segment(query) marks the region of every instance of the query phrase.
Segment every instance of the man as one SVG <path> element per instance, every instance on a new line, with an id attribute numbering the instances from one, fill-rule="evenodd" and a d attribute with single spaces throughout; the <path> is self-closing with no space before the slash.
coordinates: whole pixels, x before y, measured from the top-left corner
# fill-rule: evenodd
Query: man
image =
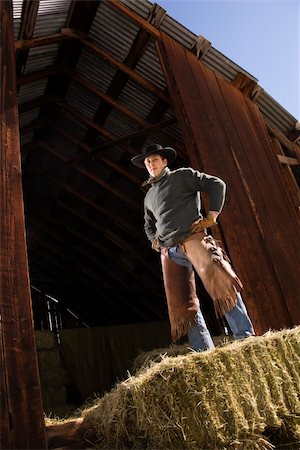
<path id="1" fill-rule="evenodd" d="M 151 144 L 144 148 L 142 153 L 130 159 L 134 165 L 141 168 L 146 168 L 150 176 L 144 185 L 151 185 L 144 199 L 144 228 L 153 250 L 160 252 L 164 284 L 167 300 L 173 342 L 187 334 L 191 348 L 198 352 L 215 348 L 201 310 L 196 292 L 194 268 L 214 302 L 216 314 L 225 316 L 235 339 L 241 339 L 255 334 L 253 327 L 240 294 L 242 284 L 232 268 L 226 254 L 211 236 L 207 234 L 206 229 L 216 225 L 216 220 L 224 205 L 226 186 L 220 178 L 189 168 L 181 168 L 171 171 L 168 166 L 174 161 L 177 155 L 176 151 L 170 147 L 163 147 L 159 144 Z M 201 192 L 207 192 L 209 199 L 209 211 L 205 219 L 201 214 Z"/>

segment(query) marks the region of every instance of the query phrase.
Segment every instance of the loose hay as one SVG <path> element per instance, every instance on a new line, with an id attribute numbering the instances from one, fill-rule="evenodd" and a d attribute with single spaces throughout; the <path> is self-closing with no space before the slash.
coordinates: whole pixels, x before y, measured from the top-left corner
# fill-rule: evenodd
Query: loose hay
<path id="1" fill-rule="evenodd" d="M 96 401 L 94 405 L 82 412 L 84 427 L 96 431 L 97 437 L 96 448 L 123 449 L 188 449 L 223 450 L 227 449 L 244 450 L 267 450 L 275 448 L 273 444 L 284 443 L 286 448 L 300 448 L 300 326 L 293 329 L 270 333 L 264 337 L 249 338 L 241 342 L 234 342 L 214 350 L 201 353 L 192 352 L 174 357 L 164 357 L 162 361 L 119 384 L 111 391 Z M 286 447 L 287 443 L 298 442 L 299 447 Z"/>
<path id="2" fill-rule="evenodd" d="M 162 348 L 151 350 L 153 351 L 142 352 L 138 354 L 133 363 L 132 372 L 136 375 L 160 362 L 164 359 L 168 357 L 183 355 L 187 354 L 192 351 L 188 344 L 177 345 L 172 343 L 168 348 Z M 224 335 L 214 336 L 213 339 L 215 346 L 222 346 L 227 344 L 234 339 L 233 337 Z"/>
<path id="3" fill-rule="evenodd" d="M 175 345 L 171 344 L 169 348 L 162 348 L 151 350 L 153 351 L 142 352 L 136 357 L 133 363 L 132 372 L 137 375 L 147 369 L 152 367 L 166 358 L 174 356 L 185 355 L 190 351 L 187 345 Z"/>

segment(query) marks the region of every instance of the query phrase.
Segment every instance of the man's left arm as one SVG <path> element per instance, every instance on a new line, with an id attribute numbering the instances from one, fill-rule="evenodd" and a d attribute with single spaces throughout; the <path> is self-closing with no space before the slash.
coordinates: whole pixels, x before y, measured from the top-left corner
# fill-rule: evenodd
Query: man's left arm
<path id="1" fill-rule="evenodd" d="M 202 231 L 206 228 L 209 228 L 217 224 L 217 218 L 221 211 L 224 205 L 226 189 L 226 185 L 224 181 L 218 177 L 217 177 L 203 173 L 199 173 L 201 180 L 200 187 L 201 185 L 201 191 L 207 192 L 209 197 L 209 211 L 207 217 L 198 220 L 193 223 L 191 227 L 191 232 L 198 232 Z"/>

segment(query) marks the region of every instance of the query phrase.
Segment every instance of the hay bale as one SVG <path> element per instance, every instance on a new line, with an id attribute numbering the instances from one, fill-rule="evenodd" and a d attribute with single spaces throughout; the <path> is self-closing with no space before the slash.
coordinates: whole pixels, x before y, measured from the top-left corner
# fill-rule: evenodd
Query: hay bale
<path id="1" fill-rule="evenodd" d="M 187 354 L 192 351 L 193 351 L 187 343 L 186 344 L 178 345 L 172 344 L 168 347 L 161 348 L 150 351 L 144 352 L 140 352 L 133 362 L 132 373 L 136 375 L 141 372 L 151 367 L 165 359 L 167 357 L 174 357 Z M 216 346 L 222 346 L 226 345 L 234 339 L 230 336 L 222 335 L 213 337 L 213 341 Z"/>
<path id="2" fill-rule="evenodd" d="M 84 426 L 96 431 L 98 438 L 96 448 L 137 449 L 195 449 L 216 450 L 225 449 L 256 450 L 265 450 L 273 448 L 272 439 L 277 433 L 284 444 L 294 441 L 300 442 L 300 326 L 293 329 L 275 332 L 263 337 L 249 338 L 241 342 L 237 341 L 214 350 L 201 353 L 192 352 L 175 357 L 166 357 L 160 362 L 119 384 L 113 390 L 102 397 L 93 405 L 82 412 Z"/>
<path id="3" fill-rule="evenodd" d="M 166 358 L 171 356 L 174 357 L 186 354 L 190 351 L 187 345 L 172 345 L 166 348 L 160 348 L 145 352 L 140 352 L 133 362 L 132 371 L 133 374 L 137 375 L 147 369 L 152 367 Z"/>
<path id="4" fill-rule="evenodd" d="M 68 413 L 69 409 L 67 405 L 67 395 L 65 383 L 66 376 L 65 372 L 61 366 L 61 361 L 59 348 L 56 347 L 51 349 L 38 351 L 38 362 L 41 386 L 44 413 L 47 415 L 64 415 Z"/>
<path id="5" fill-rule="evenodd" d="M 55 335 L 52 331 L 48 330 L 35 330 L 35 334 L 36 346 L 37 350 L 49 350 L 55 348 L 57 345 L 57 343 Z"/>
<path id="6" fill-rule="evenodd" d="M 41 371 L 51 368 L 55 368 L 59 367 L 61 363 L 61 359 L 59 350 L 56 347 L 55 349 L 40 351 L 37 354 L 38 360 L 38 364 Z"/>

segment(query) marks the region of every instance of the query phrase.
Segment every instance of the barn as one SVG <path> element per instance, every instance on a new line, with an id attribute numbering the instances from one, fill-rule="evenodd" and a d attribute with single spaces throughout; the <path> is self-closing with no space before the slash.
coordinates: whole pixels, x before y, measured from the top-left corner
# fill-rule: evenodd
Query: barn
<path id="1" fill-rule="evenodd" d="M 300 235 L 299 230 L 300 124 L 263 89 L 255 78 L 218 51 L 204 36 L 196 36 L 173 19 L 159 4 L 143 0 L 2 0 L 1 5 L 1 229 L 1 300 L 1 423 L 3 448 L 47 448 L 43 417 L 43 405 L 36 342 L 37 331 L 49 331 L 64 351 L 65 363 L 73 374 L 81 402 L 95 391 L 107 391 L 139 349 L 148 350 L 170 343 L 168 318 L 158 255 L 152 251 L 143 231 L 143 206 L 145 171 L 131 165 L 131 158 L 139 153 L 144 145 L 158 143 L 176 148 L 178 157 L 173 167 L 190 166 L 221 177 L 228 186 L 226 204 L 213 235 L 221 241 L 244 285 L 243 295 L 258 336 L 271 329 L 278 330 L 300 324 Z M 199 281 L 199 292 L 210 329 L 216 337 L 224 332 L 226 324 L 215 316 L 209 297 Z"/>

